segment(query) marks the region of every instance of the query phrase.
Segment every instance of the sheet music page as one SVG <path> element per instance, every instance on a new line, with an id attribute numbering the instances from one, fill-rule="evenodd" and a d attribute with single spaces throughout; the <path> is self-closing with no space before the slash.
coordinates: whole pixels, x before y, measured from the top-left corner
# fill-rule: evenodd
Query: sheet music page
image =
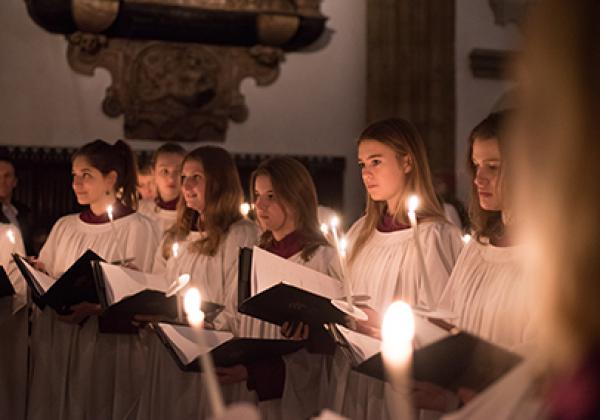
<path id="1" fill-rule="evenodd" d="M 337 299 L 343 297 L 343 285 L 341 281 L 309 268 L 280 257 L 255 246 L 253 252 L 252 277 L 252 295 L 257 294 L 271 287 L 280 283 L 289 284 L 318 295 L 331 299 Z"/>
<path id="2" fill-rule="evenodd" d="M 25 258 L 21 258 L 21 260 L 24 264 L 27 269 L 32 275 L 35 279 L 36 283 L 42 290 L 37 290 L 42 294 L 46 293 L 50 288 L 56 281 L 54 278 L 34 268 Z"/>
<path id="3" fill-rule="evenodd" d="M 420 316 L 414 316 L 415 326 L 415 334 L 413 343 L 414 349 L 419 349 L 425 347 L 450 335 L 449 332 L 428 321 L 427 319 Z"/>
<path id="4" fill-rule="evenodd" d="M 380 352 L 381 346 L 381 340 L 375 338 L 352 330 L 338 324 L 335 324 L 339 331 L 352 348 L 352 353 L 358 358 L 357 362 L 361 363 Z"/>
<path id="5" fill-rule="evenodd" d="M 109 304 L 113 304 L 120 301 L 126 297 L 134 295 L 139 292 L 145 290 L 155 290 L 165 292 L 170 286 L 163 275 L 146 273 L 136 270 L 103 262 L 99 262 L 102 269 L 106 287 L 109 289 L 110 293 L 107 294 L 110 301 Z"/>
<path id="6" fill-rule="evenodd" d="M 233 334 L 229 332 L 209 330 L 202 329 L 197 331 L 193 328 L 189 326 L 168 324 L 159 322 L 158 326 L 167 337 L 171 343 L 173 348 L 182 362 L 187 365 L 203 354 L 211 351 L 223 343 L 233 338 Z M 202 341 L 204 345 L 200 349 L 199 341 Z M 199 340 L 198 334 L 201 334 L 203 340 Z"/>

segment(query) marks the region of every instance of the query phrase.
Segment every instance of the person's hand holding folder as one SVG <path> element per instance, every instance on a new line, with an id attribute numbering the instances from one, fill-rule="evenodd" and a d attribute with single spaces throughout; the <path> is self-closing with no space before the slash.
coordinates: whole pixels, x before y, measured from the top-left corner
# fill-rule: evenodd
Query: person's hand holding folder
<path id="1" fill-rule="evenodd" d="M 102 307 L 98 304 L 87 302 L 82 302 L 77 304 L 73 305 L 69 308 L 72 312 L 70 314 L 62 315 L 57 315 L 58 319 L 63 322 L 73 324 L 80 324 L 86 320 L 89 316 L 98 315 L 102 313 Z"/>

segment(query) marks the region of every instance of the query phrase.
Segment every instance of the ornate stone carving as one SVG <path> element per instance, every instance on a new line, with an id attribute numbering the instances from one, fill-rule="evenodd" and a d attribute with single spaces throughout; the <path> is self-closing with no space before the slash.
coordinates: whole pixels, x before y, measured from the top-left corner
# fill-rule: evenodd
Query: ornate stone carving
<path id="1" fill-rule="evenodd" d="M 284 58 L 282 50 L 272 47 L 256 46 L 251 48 L 215 46 L 187 43 L 171 43 L 155 41 L 134 41 L 77 32 L 69 36 L 68 59 L 71 68 L 82 74 L 92 75 L 96 67 L 106 68 L 112 76 L 112 85 L 107 89 L 102 108 L 104 113 L 112 118 L 124 114 L 124 129 L 126 138 L 189 141 L 224 141 L 229 119 L 238 122 L 244 121 L 248 114 L 246 103 L 239 90 L 241 81 L 248 77 L 254 78 L 258 85 L 267 85 L 276 80 L 279 72 L 279 64 Z"/>

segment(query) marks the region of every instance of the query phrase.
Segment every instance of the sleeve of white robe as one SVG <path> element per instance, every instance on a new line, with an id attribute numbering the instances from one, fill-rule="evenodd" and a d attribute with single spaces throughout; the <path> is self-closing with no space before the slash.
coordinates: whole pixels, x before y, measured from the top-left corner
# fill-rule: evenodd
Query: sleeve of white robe
<path id="1" fill-rule="evenodd" d="M 259 235 L 259 229 L 254 223 L 243 220 L 232 225 L 225 239 L 223 258 L 223 267 L 224 271 L 222 279 L 223 284 L 222 286 L 225 293 L 225 310 L 215 320 L 215 328 L 220 329 L 225 329 L 237 333 L 239 330 L 239 316 L 237 316 L 237 303 L 239 250 L 243 247 L 253 247 L 257 242 Z M 228 325 L 220 325 L 225 322 Z"/>

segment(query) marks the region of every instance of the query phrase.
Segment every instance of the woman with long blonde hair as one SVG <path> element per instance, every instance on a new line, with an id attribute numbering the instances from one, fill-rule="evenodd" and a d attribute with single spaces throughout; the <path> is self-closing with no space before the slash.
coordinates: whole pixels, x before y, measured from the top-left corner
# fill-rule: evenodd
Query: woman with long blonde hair
<path id="1" fill-rule="evenodd" d="M 354 223 L 348 233 L 349 262 L 346 272 L 354 294 L 370 296 L 369 305 L 370 320 L 362 328 L 369 330 L 380 325 L 379 318 L 393 300 L 401 299 L 413 306 L 435 308 L 462 247 L 460 232 L 456 227 L 445 220 L 443 209 L 434 192 L 424 143 L 414 125 L 400 117 L 374 122 L 360 134 L 358 141 L 358 160 L 367 194 L 366 214 Z M 346 416 L 352 418 L 385 418 L 387 414 L 383 400 L 383 383 L 348 371 L 347 361 L 336 359 L 338 363 L 338 394 L 332 397 L 331 406 Z M 407 198 L 414 193 L 420 198 L 420 206 L 416 212 L 431 296 L 427 296 L 424 276 L 418 262 L 418 256 L 407 212 Z"/>
<path id="2" fill-rule="evenodd" d="M 237 282 L 239 247 L 252 247 L 258 239 L 259 230 L 254 223 L 243 218 L 240 212 L 243 196 L 239 175 L 233 159 L 224 148 L 212 146 L 203 146 L 189 152 L 183 160 L 181 176 L 182 193 L 177 208 L 177 221 L 165 234 L 158 254 L 170 253 L 175 242 L 179 245 L 178 255 L 167 259 L 166 278 L 173 282 L 182 274 L 190 274 L 191 284 L 199 289 L 203 300 L 223 305 L 226 309 L 214 320 L 212 328 L 237 333 L 239 324 L 237 314 Z M 172 418 L 205 418 L 210 416 L 210 406 L 203 390 L 201 376 L 196 373 L 180 371 L 157 337 L 151 347 L 149 364 L 139 406 L 138 418 L 146 420 Z M 240 399 L 252 399 L 252 394 L 239 387 L 224 387 L 223 392 L 227 403 Z"/>

